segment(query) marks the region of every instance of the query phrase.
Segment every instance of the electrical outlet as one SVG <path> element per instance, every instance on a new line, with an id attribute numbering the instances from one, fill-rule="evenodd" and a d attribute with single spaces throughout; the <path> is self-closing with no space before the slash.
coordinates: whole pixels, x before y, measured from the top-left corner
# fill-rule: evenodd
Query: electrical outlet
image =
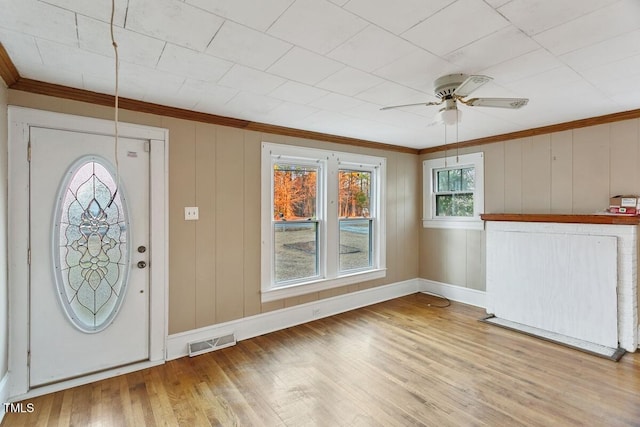
<path id="1" fill-rule="evenodd" d="M 185 214 L 185 220 L 198 220 L 199 218 L 199 212 L 198 207 L 186 207 L 184 208 Z"/>

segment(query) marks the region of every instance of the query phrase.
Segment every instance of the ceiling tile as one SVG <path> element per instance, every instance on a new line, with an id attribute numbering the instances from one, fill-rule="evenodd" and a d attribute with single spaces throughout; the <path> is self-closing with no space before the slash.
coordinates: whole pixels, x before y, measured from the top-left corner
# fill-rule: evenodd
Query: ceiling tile
<path id="1" fill-rule="evenodd" d="M 295 0 L 262 0 L 258 1 L 250 0 L 184 0 L 189 4 L 193 5 L 222 17 L 253 28 L 262 31 L 267 30 L 273 23 Z"/>
<path id="2" fill-rule="evenodd" d="M 434 55 L 422 50 L 417 50 L 412 53 L 380 69 L 376 70 L 374 74 L 395 82 L 429 94 L 433 94 L 433 86 L 434 80 L 442 75 L 460 71 L 458 67 Z"/>
<path id="3" fill-rule="evenodd" d="M 174 98 L 178 91 L 182 86 L 185 80 L 184 77 L 138 65 L 126 63 L 121 63 L 120 68 L 120 85 L 123 87 L 138 87 L 145 90 L 146 94 L 162 93 Z M 170 102 L 168 105 L 172 105 Z"/>
<path id="4" fill-rule="evenodd" d="M 354 98 L 334 93 L 331 93 L 309 104 L 312 106 L 331 111 L 342 112 L 355 107 L 359 105 L 363 104 L 363 102 Z"/>
<path id="5" fill-rule="evenodd" d="M 560 1 L 538 0 L 512 0 L 500 8 L 499 12 L 514 25 L 529 35 L 534 35 L 567 22 L 612 3 L 618 0 L 570 0 Z"/>
<path id="6" fill-rule="evenodd" d="M 513 26 L 509 26 L 460 49 L 446 56 L 447 60 L 461 67 L 461 71 L 470 74 L 511 59 L 515 58 L 539 48 L 539 45 Z"/>
<path id="7" fill-rule="evenodd" d="M 375 26 L 370 25 L 350 39 L 329 53 L 328 56 L 332 58 L 362 70 L 367 71 L 373 71 L 417 50 L 415 46 L 403 39 Z"/>
<path id="8" fill-rule="evenodd" d="M 345 66 L 337 62 L 301 48 L 295 47 L 268 69 L 269 72 L 299 82 L 314 85 Z"/>
<path id="9" fill-rule="evenodd" d="M 529 97 L 533 103 L 539 97 L 543 95 L 549 95 L 557 93 L 570 93 L 568 92 L 578 93 L 591 90 L 592 86 L 579 77 L 575 71 L 566 66 L 562 66 L 535 75 L 528 78 L 518 80 L 503 86 L 523 96 Z"/>
<path id="10" fill-rule="evenodd" d="M 308 104 L 328 94 L 328 92 L 322 89 L 307 85 L 291 81 L 288 81 L 268 94 L 272 97 L 293 103 L 302 104 Z"/>
<path id="11" fill-rule="evenodd" d="M 459 0 L 402 34 L 403 37 L 437 55 L 443 56 L 472 42 L 477 39 L 492 33 L 510 24 L 496 11 L 481 0 Z M 468 16 L 472 19 L 461 20 L 461 16 Z"/>
<path id="12" fill-rule="evenodd" d="M 325 54 L 332 50 L 360 31 L 367 25 L 365 21 L 337 6 L 326 1 L 310 0 L 297 0 L 271 27 L 267 32 L 272 35 L 318 53 Z"/>
<path id="13" fill-rule="evenodd" d="M 615 86 L 620 88 L 620 91 L 624 91 L 625 87 L 619 83 L 622 80 L 633 76 L 640 77 L 640 54 L 614 62 L 608 63 L 599 67 L 591 68 L 581 72 L 582 76 L 589 81 L 596 84 L 601 87 L 608 87 Z M 615 90 L 612 88 L 607 91 Z"/>
<path id="14" fill-rule="evenodd" d="M 126 28 L 149 36 L 158 38 L 189 48 L 203 52 L 223 22 L 222 18 L 177 0 L 129 0 L 129 5 L 126 23 Z"/>
<path id="15" fill-rule="evenodd" d="M 261 120 L 263 122 L 275 123 L 281 126 L 293 126 L 297 121 L 302 120 L 311 115 L 319 111 L 319 109 L 304 105 L 294 104 L 295 103 L 284 102 L 273 109 L 264 115 Z"/>
<path id="16" fill-rule="evenodd" d="M 292 45 L 263 33 L 235 23 L 227 20 L 222 26 L 207 49 L 205 53 L 221 58 L 254 68 L 265 70 L 290 49 Z"/>
<path id="17" fill-rule="evenodd" d="M 117 27 L 114 30 L 114 38 L 117 44 L 119 60 L 153 68 L 157 63 L 165 45 L 163 41 L 124 29 Z M 86 50 L 108 57 L 115 57 L 113 45 L 110 36 L 109 24 L 90 18 L 83 16 L 78 16 L 77 23 L 79 43 L 80 48 Z"/>
<path id="18" fill-rule="evenodd" d="M 243 119 L 263 122 L 265 116 L 284 102 L 270 97 L 247 92 L 241 92 L 225 104 L 224 111 L 233 117 L 237 117 Z"/>
<path id="19" fill-rule="evenodd" d="M 326 90 L 303 84 L 289 81 L 282 85 L 277 87 L 273 92 L 269 93 L 269 96 L 298 104 L 307 104 L 328 94 Z"/>
<path id="20" fill-rule="evenodd" d="M 216 82 L 230 70 L 233 64 L 230 62 L 175 45 L 167 43 L 157 64 L 157 69 L 175 74 L 181 75 L 191 79 Z"/>
<path id="21" fill-rule="evenodd" d="M 497 8 L 514 0 L 486 0 L 487 3 L 494 8 Z"/>
<path id="22" fill-rule="evenodd" d="M 32 68 L 42 67 L 43 63 L 36 43 L 36 39 L 32 36 L 17 32 L 0 28 L 0 41 L 20 74 L 26 72 Z"/>
<path id="23" fill-rule="evenodd" d="M 40 38 L 65 44 L 77 46 L 77 42 L 75 14 L 69 11 L 34 0 L 22 0 L 17 2 L 13 2 L 10 7 L 6 5 L 2 8 L 2 13 L 0 13 L 0 27 L 30 35 Z"/>
<path id="24" fill-rule="evenodd" d="M 432 97 L 422 92 L 387 81 L 363 92 L 357 95 L 357 98 L 363 100 L 382 106 L 414 103 L 431 101 Z"/>
<path id="25" fill-rule="evenodd" d="M 70 11 L 108 23 L 111 21 L 112 5 L 112 1 L 97 1 L 75 0 L 38 0 Z M 115 0 L 114 20 L 114 24 L 120 27 L 124 26 L 124 22 L 127 10 L 128 0 Z"/>
<path id="26" fill-rule="evenodd" d="M 84 84 L 84 89 L 94 92 L 112 95 L 115 93 L 115 79 L 113 76 L 107 79 L 89 74 L 84 74 L 82 79 Z M 141 88 L 130 85 L 123 86 L 119 84 L 119 96 L 125 98 L 139 100 L 144 98 L 145 90 Z"/>
<path id="27" fill-rule="evenodd" d="M 266 95 L 285 82 L 285 80 L 277 76 L 236 64 L 218 81 L 218 84 L 232 88 L 250 92 L 257 94 Z"/>
<path id="28" fill-rule="evenodd" d="M 545 49 L 541 48 L 485 69 L 480 72 L 494 78 L 494 82 L 499 85 L 507 84 L 522 79 L 563 66 L 563 62 L 559 60 Z"/>
<path id="29" fill-rule="evenodd" d="M 610 6 L 597 10 L 574 20 L 558 26 L 534 36 L 535 40 L 554 54 L 559 55 L 595 44 L 605 40 L 640 28 L 640 2 L 636 0 L 620 0 Z"/>
<path id="30" fill-rule="evenodd" d="M 193 107 L 199 111 L 207 111 L 202 109 L 203 106 L 210 108 L 217 105 L 222 106 L 240 92 L 236 89 L 219 86 L 213 83 L 197 80 L 187 79 L 177 93 L 178 97 L 190 100 L 193 104 Z"/>
<path id="31" fill-rule="evenodd" d="M 44 66 L 50 68 L 70 72 L 79 72 L 83 74 L 87 73 L 107 79 L 115 75 L 115 63 L 114 59 L 82 50 L 62 44 L 40 39 L 38 39 L 37 44 Z"/>
<path id="32" fill-rule="evenodd" d="M 636 30 L 581 49 L 570 52 L 561 56 L 560 59 L 577 71 L 581 71 L 596 67 L 605 65 L 609 63 L 618 61 L 628 57 L 640 54 L 640 30 Z"/>
<path id="33" fill-rule="evenodd" d="M 392 1 L 384 0 L 351 0 L 343 7 L 346 9 L 361 16 L 367 20 L 376 24 L 396 34 L 400 34 L 452 3 L 455 0 L 432 0 L 428 1 L 420 0 L 396 0 Z"/>
<path id="34" fill-rule="evenodd" d="M 321 81 L 316 85 L 317 87 L 342 94 L 352 96 L 371 88 L 384 82 L 383 79 L 350 67 L 345 67 L 332 75 Z"/>

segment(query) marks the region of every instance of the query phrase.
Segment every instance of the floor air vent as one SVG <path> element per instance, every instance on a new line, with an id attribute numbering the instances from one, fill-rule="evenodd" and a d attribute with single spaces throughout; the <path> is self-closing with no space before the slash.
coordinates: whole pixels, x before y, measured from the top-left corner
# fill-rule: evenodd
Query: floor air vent
<path id="1" fill-rule="evenodd" d="M 232 333 L 230 334 L 213 338 L 207 340 L 190 343 L 188 344 L 189 348 L 189 356 L 191 357 L 212 351 L 224 348 L 235 345 L 236 343 L 235 335 Z"/>

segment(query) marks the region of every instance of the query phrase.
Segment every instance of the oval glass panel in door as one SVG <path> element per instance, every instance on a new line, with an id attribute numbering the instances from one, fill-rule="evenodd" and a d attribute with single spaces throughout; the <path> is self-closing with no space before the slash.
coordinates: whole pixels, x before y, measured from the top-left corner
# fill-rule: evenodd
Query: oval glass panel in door
<path id="1" fill-rule="evenodd" d="M 125 296 L 130 266 L 129 229 L 128 213 L 121 185 L 117 186 L 112 166 L 104 159 L 96 156 L 86 156 L 73 163 L 62 181 L 58 195 L 54 224 L 53 249 L 55 280 L 62 305 L 71 322 L 81 331 L 92 333 L 105 329 L 115 318 Z"/>

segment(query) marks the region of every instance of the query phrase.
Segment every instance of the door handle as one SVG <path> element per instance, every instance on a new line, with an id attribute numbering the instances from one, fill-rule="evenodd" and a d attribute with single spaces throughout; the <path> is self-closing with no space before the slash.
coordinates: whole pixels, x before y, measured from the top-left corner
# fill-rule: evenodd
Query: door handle
<path id="1" fill-rule="evenodd" d="M 146 263 L 145 261 L 140 261 L 137 263 L 137 267 L 141 269 L 145 268 L 147 264 Z"/>

